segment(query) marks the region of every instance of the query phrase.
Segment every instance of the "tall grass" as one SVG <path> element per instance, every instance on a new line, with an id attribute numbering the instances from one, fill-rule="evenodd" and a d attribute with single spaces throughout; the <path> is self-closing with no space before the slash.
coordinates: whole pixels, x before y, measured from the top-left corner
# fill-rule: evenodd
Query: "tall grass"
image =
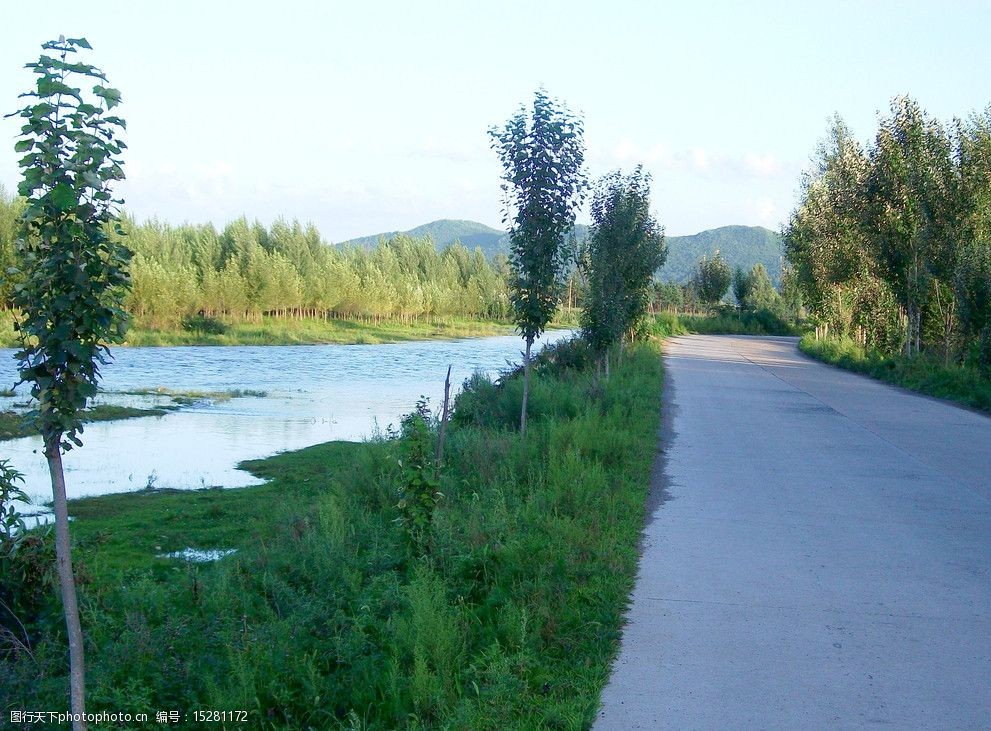
<path id="1" fill-rule="evenodd" d="M 521 382 L 511 374 L 498 385 L 476 376 L 459 397 L 448 433 L 440 500 L 426 553 L 412 545 L 397 519 L 399 458 L 396 442 L 331 443 L 247 464 L 270 483 L 255 488 L 106 496 L 72 503 L 86 629 L 91 709 L 246 709 L 252 729 L 338 728 L 589 728 L 618 643 L 621 619 L 634 578 L 650 469 L 656 449 L 662 370 L 657 345 L 638 345 L 622 356 L 607 381 L 596 380 L 580 347 L 564 345 L 537 361 L 530 398 L 531 410 L 526 443 L 516 433 Z M 0 709 L 64 707 L 64 643 L 57 617 L 32 617 L 32 655 L 0 652 Z M 213 565 L 181 564 L 155 556 L 187 546 L 238 549 L 236 554 Z"/>
<path id="2" fill-rule="evenodd" d="M 210 345 L 262 345 L 382 343 L 435 338 L 447 338 L 508 334 L 514 330 L 509 323 L 461 318 L 440 318 L 410 322 L 394 320 L 303 319 L 299 320 L 265 317 L 261 323 L 246 323 L 226 324 L 210 321 L 203 324 L 192 322 L 186 328 L 174 330 L 153 330 L 133 328 L 127 333 L 127 345 L 139 346 Z"/>
<path id="3" fill-rule="evenodd" d="M 945 363 L 925 354 L 910 356 L 885 356 L 873 350 L 868 350 L 849 339 L 828 339 L 818 340 L 807 334 L 800 342 L 801 350 L 816 359 L 922 393 L 950 400 L 985 411 L 991 412 L 991 381 L 981 375 L 976 368 Z"/>
<path id="4" fill-rule="evenodd" d="M 796 324 L 785 321 L 776 314 L 768 310 L 752 311 L 740 311 L 730 308 L 718 308 L 707 314 L 691 314 L 668 312 L 658 313 L 647 320 L 647 328 L 652 334 L 662 337 L 686 334 L 736 334 L 759 335 L 799 335 L 799 329 Z"/>
<path id="5" fill-rule="evenodd" d="M 13 327 L 14 319 L 12 311 L 0 309 L 0 348 L 12 348 L 20 346 Z"/>

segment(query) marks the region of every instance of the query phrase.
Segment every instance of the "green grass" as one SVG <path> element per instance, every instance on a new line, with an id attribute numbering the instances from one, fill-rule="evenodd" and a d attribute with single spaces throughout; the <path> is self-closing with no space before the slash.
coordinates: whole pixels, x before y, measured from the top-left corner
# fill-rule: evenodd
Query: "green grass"
<path id="1" fill-rule="evenodd" d="M 220 391 L 176 390 L 163 387 L 145 388 L 114 392 L 126 395 L 149 396 L 167 396 L 177 407 L 205 401 L 209 401 L 218 403 L 228 401 L 235 398 L 254 397 L 267 397 L 268 393 L 265 391 L 245 389 L 236 389 Z"/>
<path id="2" fill-rule="evenodd" d="M 650 332 L 658 336 L 664 336 L 688 334 L 735 334 L 758 335 L 797 335 L 801 333 L 795 324 L 786 322 L 770 311 L 752 312 L 743 312 L 726 308 L 703 315 L 665 312 L 654 315 L 648 325 Z"/>
<path id="3" fill-rule="evenodd" d="M 13 326 L 14 320 L 12 311 L 6 310 L 0 310 L 0 348 L 11 348 L 19 346 Z"/>
<path id="4" fill-rule="evenodd" d="M 83 413 L 83 422 L 94 422 L 118 420 L 154 416 L 161 416 L 169 412 L 166 408 L 137 408 L 112 405 L 98 405 L 87 409 Z M 26 414 L 12 411 L 0 411 L 0 441 L 39 434 L 40 432 L 30 413 Z"/>
<path id="5" fill-rule="evenodd" d="M 513 334 L 516 328 L 510 322 L 460 318 L 436 318 L 431 321 L 404 322 L 397 320 L 368 321 L 341 319 L 314 319 L 292 320 L 266 317 L 261 324 L 241 323 L 221 326 L 222 332 L 192 329 L 157 330 L 135 327 L 129 330 L 124 345 L 137 347 L 160 346 L 217 345 L 289 345 L 312 344 L 379 344 L 431 339 L 449 339 Z M 20 346 L 13 329 L 13 315 L 8 311 L 0 311 L 0 347 L 12 348 Z M 577 314 L 562 312 L 550 328 L 577 327 Z"/>
<path id="6" fill-rule="evenodd" d="M 171 400 L 171 404 L 147 408 L 128 407 L 106 404 L 100 404 L 86 409 L 83 413 L 83 422 L 111 421 L 152 416 L 161 416 L 182 407 L 206 401 L 217 403 L 225 402 L 234 398 L 253 397 L 267 397 L 267 392 L 263 391 L 238 389 L 215 392 L 180 390 L 175 390 L 159 387 L 115 392 L 111 393 L 144 396 L 166 396 Z M 40 432 L 33 418 L 33 412 L 19 412 L 8 410 L 0 412 L 0 441 L 39 434 Z"/>
<path id="7" fill-rule="evenodd" d="M 948 365 L 924 354 L 911 357 L 899 356 L 884 356 L 874 351 L 865 350 L 862 346 L 850 340 L 827 339 L 818 341 L 811 335 L 806 335 L 800 342 L 800 349 L 816 359 L 896 385 L 929 395 L 953 401 L 991 413 L 991 381 L 984 377 L 974 368 L 956 365 Z"/>
<path id="8" fill-rule="evenodd" d="M 397 443 L 329 443 L 247 464 L 251 471 L 270 480 L 266 485 L 233 490 L 147 491 L 71 502 L 89 666 L 89 709 L 246 709 L 251 729 L 518 728 L 589 728 L 620 637 L 621 617 L 633 586 L 649 476 L 657 445 L 662 369 L 657 344 L 635 346 L 619 361 L 607 382 L 596 382 L 581 348 L 561 346 L 535 368 L 528 435 L 524 445 L 516 432 L 521 381 L 511 376 L 501 387 L 479 378 L 460 399 L 447 436 L 447 457 L 428 555 L 418 556 L 399 525 Z M 53 610 L 34 619 L 32 657 L 0 654 L 0 709 L 65 707 L 65 648 L 59 614 Z M 212 564 L 191 564 L 157 557 L 184 548 L 237 548 L 235 555 Z"/>
<path id="9" fill-rule="evenodd" d="M 356 320 L 320 319 L 289 320 L 266 317 L 261 324 L 244 323 L 227 325 L 223 333 L 188 330 L 162 331 L 131 328 L 127 336 L 127 344 L 134 346 L 212 345 L 284 345 L 307 344 L 370 344 L 428 339 L 470 337 L 509 334 L 513 332 L 513 325 L 499 322 L 449 318 L 408 323 L 388 320 L 365 322 Z"/>

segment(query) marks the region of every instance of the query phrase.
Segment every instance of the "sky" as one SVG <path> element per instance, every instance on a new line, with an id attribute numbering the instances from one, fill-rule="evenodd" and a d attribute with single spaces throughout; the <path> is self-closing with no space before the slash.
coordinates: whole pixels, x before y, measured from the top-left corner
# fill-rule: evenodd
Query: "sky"
<path id="1" fill-rule="evenodd" d="M 653 211 L 671 236 L 732 224 L 780 227 L 797 201 L 801 177 L 836 112 L 867 143 L 894 95 L 910 94 L 932 115 L 944 121 L 984 109 L 991 101 L 987 73 L 991 68 L 991 3 L 958 1 L 696 2 L 501 0 L 497 2 L 252 2 L 77 2 L 20 4 L 0 27 L 0 113 L 15 112 L 34 78 L 22 65 L 37 58 L 43 41 L 60 36 L 87 38 L 94 48 L 82 59 L 101 68 L 124 96 L 120 113 L 128 122 L 123 195 L 131 215 L 177 223 L 211 221 L 220 226 L 242 214 L 267 224 L 280 217 L 315 223 L 329 242 L 411 227 L 440 218 L 472 219 L 501 229 L 500 166 L 486 131 L 511 116 L 541 86 L 584 117 L 587 167 L 591 178 L 641 163 L 653 176 Z M 11 193 L 20 179 L 13 147 L 20 125 L 10 118 L 0 121 L 0 183 Z"/>

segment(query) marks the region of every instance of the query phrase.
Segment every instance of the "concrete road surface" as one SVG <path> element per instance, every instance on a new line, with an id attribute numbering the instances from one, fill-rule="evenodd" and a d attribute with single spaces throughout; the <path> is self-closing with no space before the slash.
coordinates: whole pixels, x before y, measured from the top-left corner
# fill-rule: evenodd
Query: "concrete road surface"
<path id="1" fill-rule="evenodd" d="M 991 729 L 991 418 L 813 362 L 798 353 L 794 339 L 694 336 L 671 340 L 666 350 L 667 447 L 655 470 L 654 494 L 661 499 L 645 529 L 645 546 L 618 661 L 603 696 L 597 729 L 837 729 L 885 726 L 894 729 Z"/>

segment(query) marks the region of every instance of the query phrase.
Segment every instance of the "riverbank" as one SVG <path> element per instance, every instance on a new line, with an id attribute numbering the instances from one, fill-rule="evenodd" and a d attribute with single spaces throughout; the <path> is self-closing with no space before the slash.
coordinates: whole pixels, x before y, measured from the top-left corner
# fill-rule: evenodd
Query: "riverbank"
<path id="1" fill-rule="evenodd" d="M 158 387 L 116 392 L 100 392 L 103 397 L 135 396 L 142 397 L 154 397 L 160 400 L 157 405 L 149 408 L 100 403 L 85 409 L 82 413 L 83 423 L 114 421 L 154 416 L 161 416 L 187 406 L 204 403 L 222 403 L 235 398 L 268 396 L 266 392 L 253 390 L 235 390 L 216 392 L 175 390 Z M 41 434 L 32 411 L 2 410 L 0 414 L 0 441 Z M 167 399 L 167 403 L 160 402 Z"/>
<path id="2" fill-rule="evenodd" d="M 821 361 L 924 394 L 953 401 L 976 409 L 991 413 L 991 380 L 985 378 L 974 368 L 946 364 L 924 355 L 911 357 L 897 356 L 884 356 L 874 351 L 867 350 L 850 340 L 825 339 L 817 340 L 811 335 L 806 335 L 800 342 L 799 348 L 808 355 Z"/>
<path id="3" fill-rule="evenodd" d="M 269 483 L 236 490 L 146 491 L 71 502 L 90 663 L 90 708 L 149 708 L 245 708 L 254 728 L 588 728 L 620 637 L 621 619 L 634 578 L 650 470 L 657 447 L 662 368 L 657 344 L 634 346 L 614 367 L 609 381 L 598 382 L 580 349 L 562 347 L 535 368 L 526 443 L 516 433 L 521 380 L 510 376 L 501 387 L 477 378 L 459 400 L 446 439 L 446 464 L 440 475 L 441 499 L 433 516 L 428 549 L 416 549 L 399 522 L 400 443 L 393 440 L 320 445 L 245 465 Z M 0 692 L 0 707 L 61 707 L 64 702 L 64 651 L 56 610 L 32 626 L 32 658 L 0 661 L 0 673 L 11 679 Z M 186 562 L 162 556 L 188 548 L 237 551 L 215 563 Z"/>
<path id="4" fill-rule="evenodd" d="M 261 323 L 222 323 L 210 320 L 201 320 L 189 323 L 186 329 L 158 330 L 136 327 L 129 330 L 124 345 L 135 347 L 221 345 L 379 344 L 434 339 L 453 339 L 515 334 L 515 327 L 511 322 L 457 318 L 437 318 L 430 320 L 405 321 L 397 320 L 303 319 L 299 320 L 265 317 Z M 13 328 L 13 318 L 9 312 L 0 312 L 0 347 L 19 347 Z M 577 319 L 575 314 L 563 313 L 550 327 L 554 329 L 576 327 Z"/>
<path id="5" fill-rule="evenodd" d="M 119 420 L 155 416 L 164 416 L 170 409 L 162 408 L 139 408 L 110 405 L 98 405 L 85 410 L 81 416 L 84 423 Z M 7 410 L 0 412 L 0 441 L 7 440 L 40 434 L 38 427 L 28 414 Z"/>
<path id="6" fill-rule="evenodd" d="M 314 344 L 373 344 L 402 342 L 416 340 L 465 338 L 513 334 L 514 326 L 510 323 L 494 321 L 458 319 L 406 322 L 395 320 L 366 321 L 341 319 L 311 319 L 293 320 L 278 318 L 266 318 L 260 323 L 238 323 L 203 329 L 195 328 L 163 331 L 134 328 L 128 331 L 125 345 L 137 347 L 191 345 L 291 345 Z"/>

